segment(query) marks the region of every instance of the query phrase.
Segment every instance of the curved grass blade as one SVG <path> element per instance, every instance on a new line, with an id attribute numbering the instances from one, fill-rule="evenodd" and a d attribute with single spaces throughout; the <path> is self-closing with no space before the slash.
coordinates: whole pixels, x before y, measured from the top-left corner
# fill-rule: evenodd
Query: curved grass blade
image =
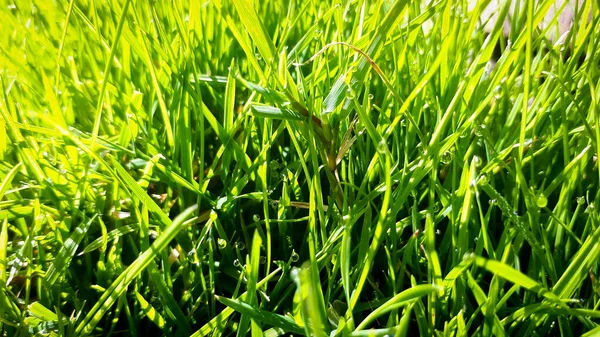
<path id="1" fill-rule="evenodd" d="M 356 332 L 363 330 L 372 322 L 381 315 L 393 310 L 409 304 L 422 297 L 438 291 L 440 287 L 428 284 L 422 284 L 410 288 L 400 293 L 389 300 L 375 310 L 364 319 L 357 327 L 355 331 Z"/>
<path id="2" fill-rule="evenodd" d="M 564 306 L 560 301 L 558 296 L 551 291 L 545 288 L 537 282 L 521 272 L 501 262 L 493 260 L 489 260 L 482 257 L 475 257 L 473 262 L 477 265 L 505 279 L 526 289 L 534 292 L 562 306 Z"/>
<path id="3" fill-rule="evenodd" d="M 385 44 L 388 34 L 396 28 L 398 20 L 402 18 L 401 14 L 409 1 L 402 0 L 398 0 L 391 7 L 384 18 L 381 24 L 376 31 L 366 52 L 369 55 L 374 59 Z M 346 96 L 346 92 L 348 88 L 348 84 L 346 84 L 345 75 L 341 75 L 338 79 L 323 102 L 324 108 L 324 113 L 328 113 L 332 112 L 342 103 Z M 353 92 L 358 93 L 362 87 L 366 78 L 370 67 L 368 60 L 361 58 L 353 74 L 349 86 Z M 352 105 L 347 103 L 343 110 L 349 110 Z M 345 116 L 345 112 L 340 115 Z"/>
<path id="4" fill-rule="evenodd" d="M 293 319 L 289 317 L 276 314 L 256 308 L 242 301 L 219 296 L 215 296 L 217 300 L 223 304 L 244 315 L 246 315 L 254 320 L 282 329 L 287 333 L 292 333 L 301 335 L 305 334 L 303 328 L 299 327 Z"/>
<path id="5" fill-rule="evenodd" d="M 127 226 L 120 227 L 113 230 L 107 234 L 106 239 L 100 237 L 95 240 L 91 243 L 86 246 L 83 251 L 77 255 L 80 256 L 88 253 L 103 246 L 104 241 L 111 241 L 126 234 L 136 231 L 132 226 L 127 225 Z"/>
<path id="6" fill-rule="evenodd" d="M 175 218 L 172 224 L 165 229 L 148 250 L 141 254 L 104 292 L 99 300 L 81 321 L 75 331 L 75 335 L 80 336 L 86 336 L 93 332 L 96 325 L 102 318 L 120 296 L 124 293 L 131 282 L 141 274 L 141 273 L 166 246 L 175 238 L 178 233 L 186 227 L 186 221 L 191 215 L 197 211 L 198 206 L 195 205 L 188 208 Z"/>

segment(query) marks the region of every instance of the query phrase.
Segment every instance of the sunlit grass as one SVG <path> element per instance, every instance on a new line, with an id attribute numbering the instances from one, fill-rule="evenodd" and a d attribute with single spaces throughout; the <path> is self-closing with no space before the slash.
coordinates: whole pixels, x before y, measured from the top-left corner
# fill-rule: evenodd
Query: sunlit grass
<path id="1" fill-rule="evenodd" d="M 424 4 L 401 1 L 290 1 L 213 0 L 209 2 L 73 1 L 3 1 L 0 5 L 0 237 L 0 332 L 5 336 L 164 335 L 168 336 L 279 335 L 355 336 L 590 335 L 600 333 L 599 224 L 597 206 L 600 172 L 596 158 L 600 141 L 599 118 L 600 11 L 591 0 L 576 7 L 574 28 L 559 39 L 549 39 L 556 16 L 545 31 L 538 28 L 555 1 L 525 1 L 512 19 L 510 33 L 503 34 L 503 19 L 510 13 L 508 4 L 497 9 L 499 20 L 486 25 L 480 19 L 487 2 L 441 1 Z"/>

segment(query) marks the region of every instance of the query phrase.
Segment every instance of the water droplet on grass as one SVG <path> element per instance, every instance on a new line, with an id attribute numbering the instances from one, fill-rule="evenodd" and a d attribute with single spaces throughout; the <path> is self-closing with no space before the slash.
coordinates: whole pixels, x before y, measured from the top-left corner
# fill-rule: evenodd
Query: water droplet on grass
<path id="1" fill-rule="evenodd" d="M 483 135 L 483 133 L 486 127 L 484 124 L 482 124 L 475 128 L 474 132 L 477 137 L 482 137 Z"/>
<path id="2" fill-rule="evenodd" d="M 453 158 L 453 153 L 450 151 L 445 151 L 440 158 L 440 160 L 443 164 L 447 164 L 446 165 L 451 163 Z"/>
<path id="3" fill-rule="evenodd" d="M 315 31 L 314 38 L 313 36 L 314 40 L 318 40 L 322 34 L 322 30 L 318 29 Z"/>
<path id="4" fill-rule="evenodd" d="M 299 256 L 294 250 L 291 255 L 291 261 L 293 262 L 297 262 L 299 260 Z"/>
<path id="5" fill-rule="evenodd" d="M 351 89 L 353 88 L 348 88 L 346 91 L 346 98 L 350 100 L 351 100 L 355 98 L 355 94 L 353 90 Z"/>
<path id="6" fill-rule="evenodd" d="M 539 208 L 543 208 L 547 206 L 548 202 L 548 201 L 544 194 L 540 194 L 542 195 L 539 195 L 536 201 L 536 203 Z"/>
<path id="7" fill-rule="evenodd" d="M 385 153 L 387 146 L 386 141 L 382 138 L 378 144 L 377 145 L 377 151 L 381 153 Z"/>

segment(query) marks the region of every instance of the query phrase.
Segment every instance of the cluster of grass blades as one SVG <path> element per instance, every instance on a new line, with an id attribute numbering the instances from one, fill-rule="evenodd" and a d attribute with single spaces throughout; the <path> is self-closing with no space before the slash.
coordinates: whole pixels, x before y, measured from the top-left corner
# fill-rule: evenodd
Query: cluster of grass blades
<path id="1" fill-rule="evenodd" d="M 490 1 L 443 0 L 415 3 L 406 0 L 258 1 L 248 0 L 174 1 L 93 0 L 29 1 L 1 0 L 0 5 L 0 233 L 0 336 L 143 336 L 300 335 L 313 336 L 527 336 L 600 334 L 600 223 L 598 213 L 600 170 L 597 159 L 600 142 L 600 52 L 600 10 L 596 1 L 582 1 L 576 6 L 573 28 L 559 40 L 546 39 L 555 25 L 538 26 L 556 1 L 520 1 L 521 10 L 513 11 L 509 36 L 502 34 L 511 1 L 502 4 L 488 33 L 479 18 Z"/>

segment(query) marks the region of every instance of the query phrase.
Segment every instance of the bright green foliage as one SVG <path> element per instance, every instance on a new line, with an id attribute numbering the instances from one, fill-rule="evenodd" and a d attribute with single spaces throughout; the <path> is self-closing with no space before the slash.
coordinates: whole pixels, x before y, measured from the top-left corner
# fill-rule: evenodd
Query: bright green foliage
<path id="1" fill-rule="evenodd" d="M 560 39 L 548 40 L 539 25 L 555 1 L 521 0 L 506 36 L 502 27 L 509 12 L 509 1 L 495 11 L 500 19 L 484 33 L 480 16 L 489 1 L 448 0 L 415 2 L 402 0 L 260 1 L 254 0 L 166 1 L 106 0 L 0 0 L 0 299 L 0 336 L 93 336 L 97 335 L 168 336 L 278 336 L 282 335 L 349 336 L 490 336 L 597 335 L 600 331 L 600 242 L 598 149 L 600 145 L 600 10 L 596 1 L 583 1 L 576 9 L 573 29 Z"/>

